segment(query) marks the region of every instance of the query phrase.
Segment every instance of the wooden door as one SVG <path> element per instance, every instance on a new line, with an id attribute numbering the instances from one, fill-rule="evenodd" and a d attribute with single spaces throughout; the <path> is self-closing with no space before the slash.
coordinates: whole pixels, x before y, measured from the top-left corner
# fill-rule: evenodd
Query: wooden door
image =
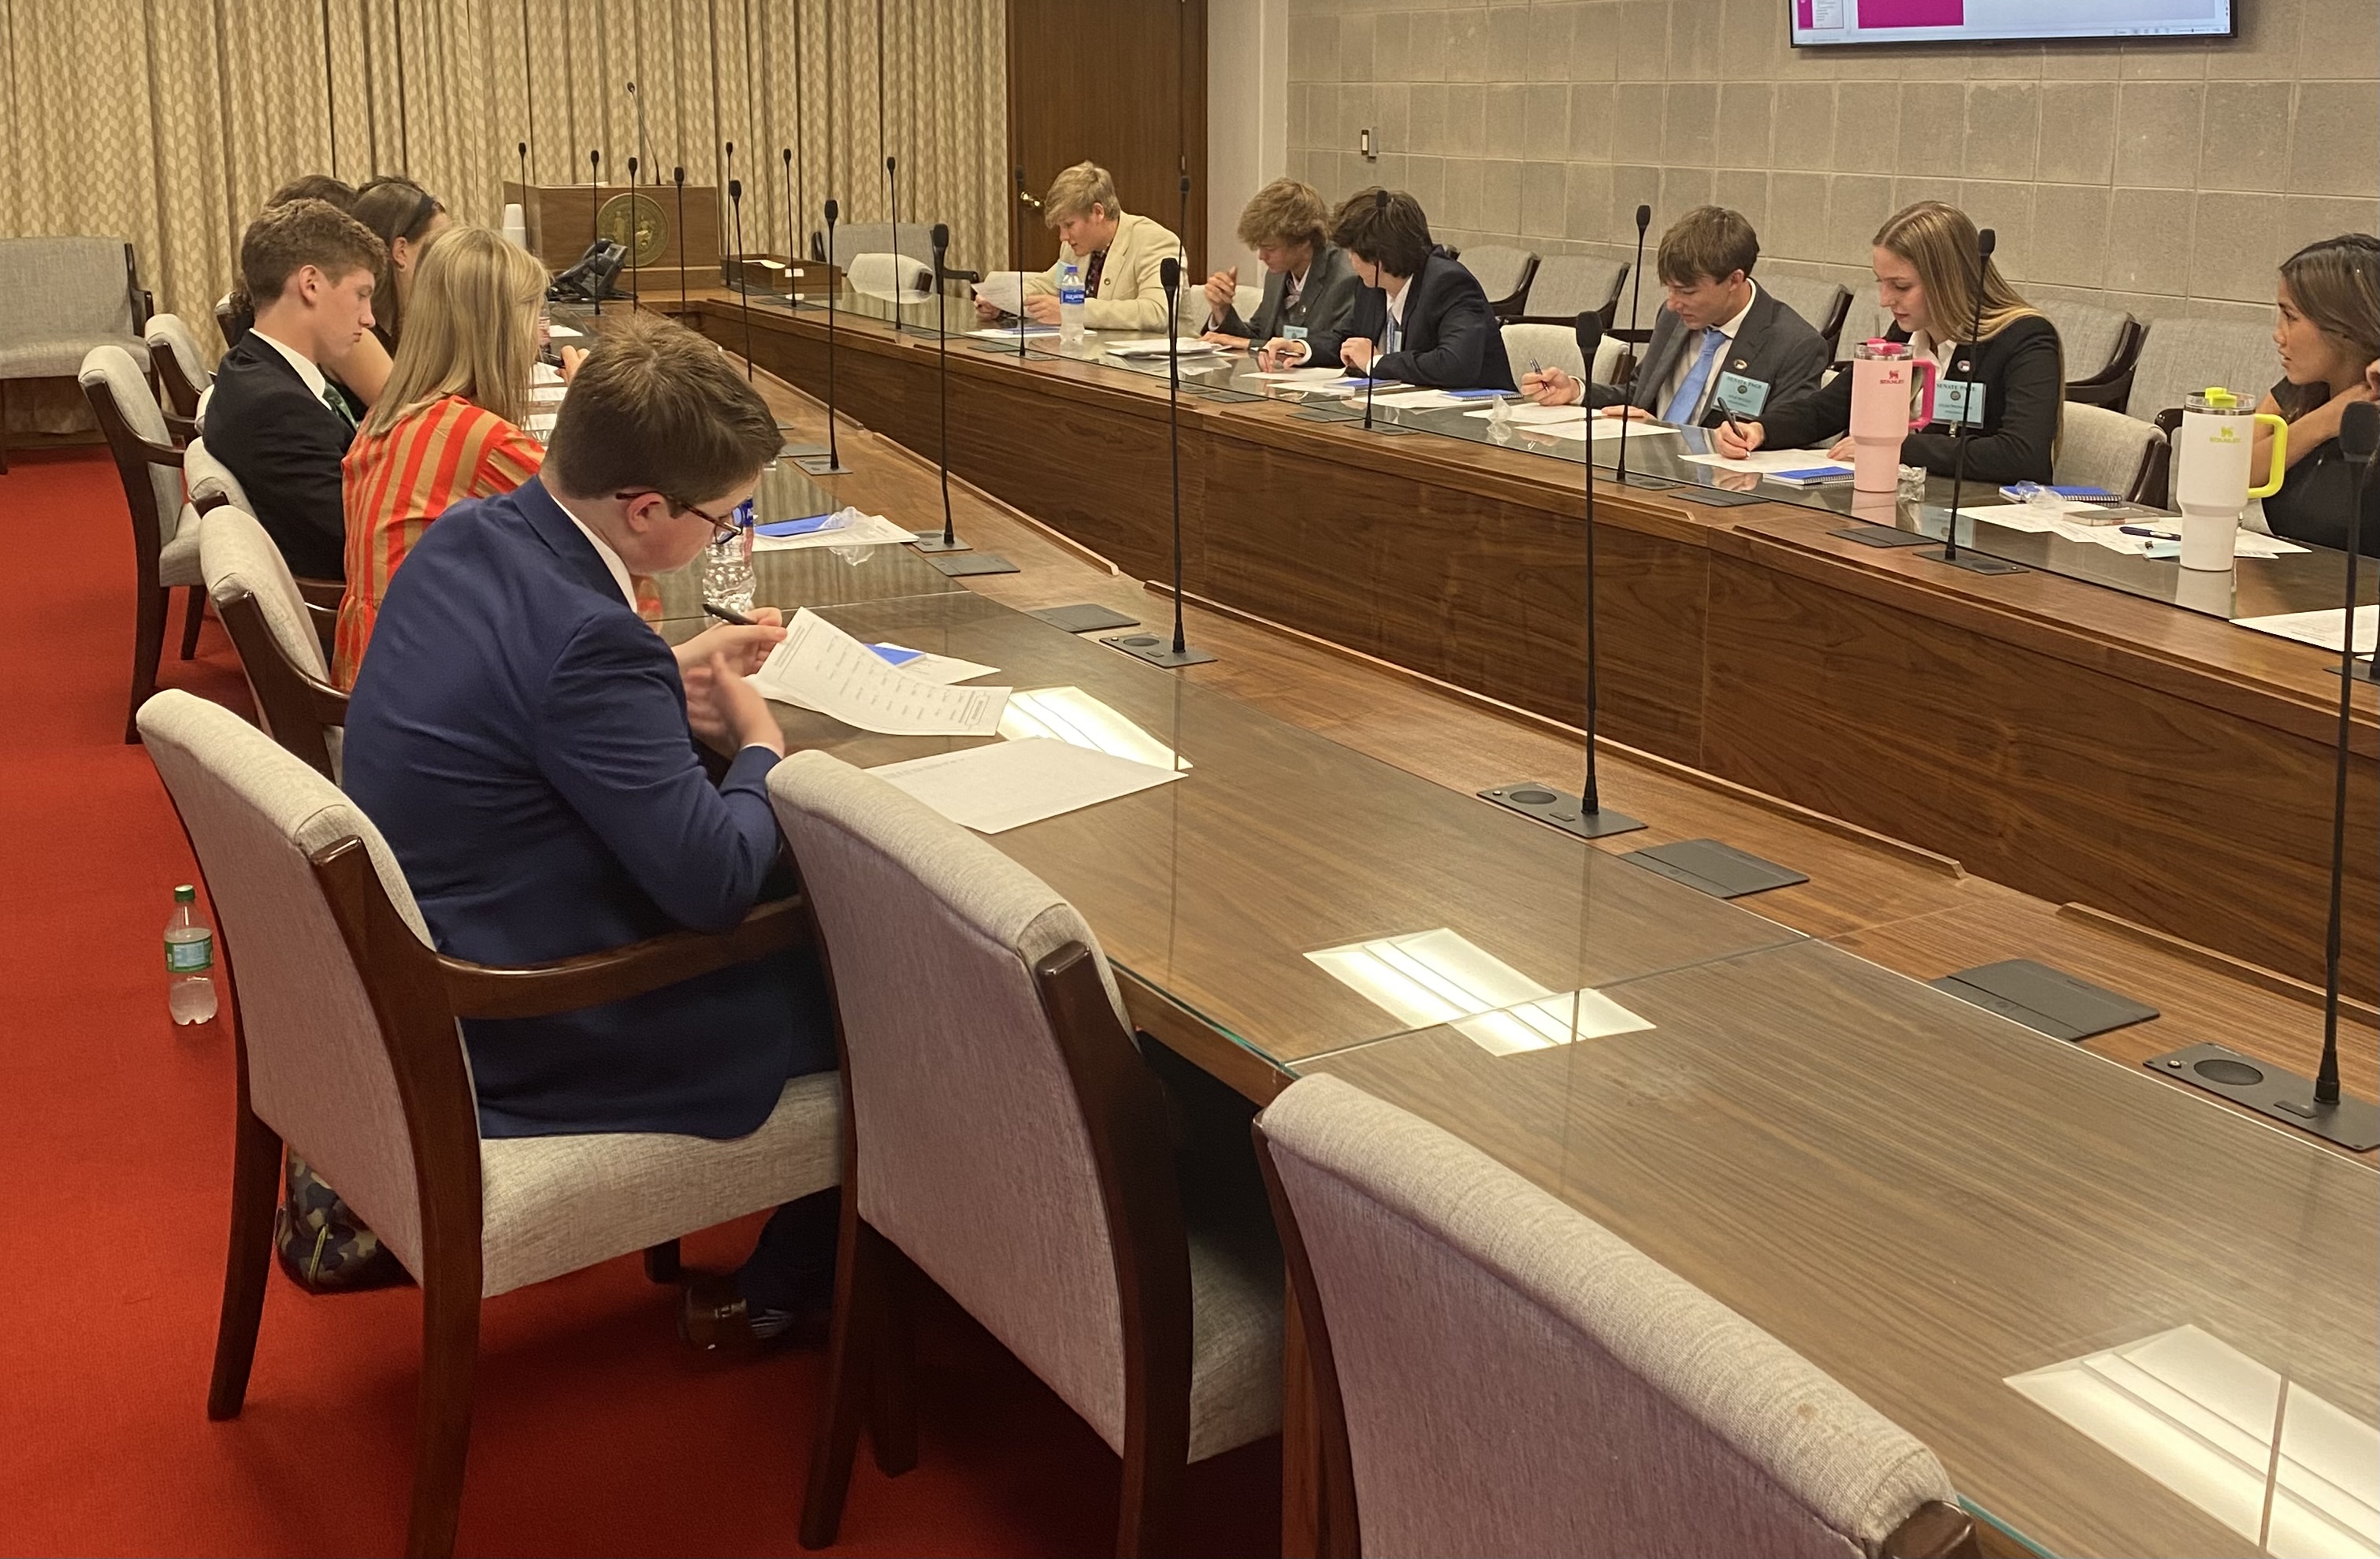
<path id="1" fill-rule="evenodd" d="M 1020 262 L 1028 270 L 1055 262 L 1056 238 L 1043 224 L 1038 202 L 1057 172 L 1077 162 L 1090 160 L 1111 171 L 1123 209 L 1160 221 L 1184 238 L 1194 278 L 1205 275 L 1207 0 L 1008 0 L 1009 168 L 1023 167 L 1026 200 L 1012 212 Z M 1186 225 L 1182 215 L 1179 179 L 1185 170 L 1192 180 Z"/>

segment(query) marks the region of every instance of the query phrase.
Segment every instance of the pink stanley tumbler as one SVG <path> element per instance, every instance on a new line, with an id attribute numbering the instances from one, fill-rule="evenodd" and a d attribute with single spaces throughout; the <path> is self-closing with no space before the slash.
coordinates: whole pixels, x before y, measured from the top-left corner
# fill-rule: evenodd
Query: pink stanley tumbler
<path id="1" fill-rule="evenodd" d="M 1855 492 L 1886 493 L 1897 491 L 1900 447 L 1907 433 L 1931 422 L 1937 366 L 1932 361 L 1914 359 L 1907 343 L 1878 338 L 1857 344 L 1852 354 L 1850 432 L 1855 446 L 1853 488 Z"/>

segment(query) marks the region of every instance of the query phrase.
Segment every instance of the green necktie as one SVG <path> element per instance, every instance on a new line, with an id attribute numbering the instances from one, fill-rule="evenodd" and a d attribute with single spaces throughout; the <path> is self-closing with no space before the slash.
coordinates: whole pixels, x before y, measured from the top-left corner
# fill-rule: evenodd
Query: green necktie
<path id="1" fill-rule="evenodd" d="M 322 393 L 322 401 L 341 420 L 351 432 L 356 430 L 357 424 L 343 397 L 335 387 L 326 383 Z"/>

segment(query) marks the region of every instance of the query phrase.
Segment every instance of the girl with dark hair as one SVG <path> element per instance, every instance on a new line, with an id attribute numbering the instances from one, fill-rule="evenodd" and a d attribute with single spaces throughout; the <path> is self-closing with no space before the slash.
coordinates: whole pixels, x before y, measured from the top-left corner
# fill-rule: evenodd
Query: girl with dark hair
<path id="1" fill-rule="evenodd" d="M 2289 423 L 2283 487 L 2262 505 L 2265 521 L 2274 535 L 2341 550 L 2347 547 L 2350 505 L 2361 503 L 2361 551 L 2380 556 L 2380 483 L 2364 482 L 2358 497 L 2355 469 L 2345 461 L 2338 441 L 2342 411 L 2352 402 L 2377 399 L 2372 382 L 2380 356 L 2380 238 L 2352 233 L 2308 245 L 2281 264 L 2274 335 L 2283 374 L 2258 409 L 2282 416 Z M 2270 433 L 2259 432 L 2251 469 L 2265 469 Z"/>

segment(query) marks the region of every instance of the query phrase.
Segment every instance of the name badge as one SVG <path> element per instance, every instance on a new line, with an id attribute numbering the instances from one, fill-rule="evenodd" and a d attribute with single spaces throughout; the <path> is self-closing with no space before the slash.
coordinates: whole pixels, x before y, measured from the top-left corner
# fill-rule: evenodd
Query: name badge
<path id="1" fill-rule="evenodd" d="M 1763 409 L 1771 389 L 1769 383 L 1752 379 L 1732 371 L 1721 372 L 1713 392 L 1711 400 L 1725 410 L 1742 418 L 1757 418 Z"/>
<path id="2" fill-rule="evenodd" d="M 1980 382 L 1943 380 L 1935 386 L 1933 407 L 1935 422 L 1955 425 L 1977 425 L 1983 420 L 1986 387 Z"/>
<path id="3" fill-rule="evenodd" d="M 1283 323 L 1280 328 L 1280 335 L 1289 340 L 1306 340 L 1309 334 L 1308 328 L 1303 325 Z"/>

